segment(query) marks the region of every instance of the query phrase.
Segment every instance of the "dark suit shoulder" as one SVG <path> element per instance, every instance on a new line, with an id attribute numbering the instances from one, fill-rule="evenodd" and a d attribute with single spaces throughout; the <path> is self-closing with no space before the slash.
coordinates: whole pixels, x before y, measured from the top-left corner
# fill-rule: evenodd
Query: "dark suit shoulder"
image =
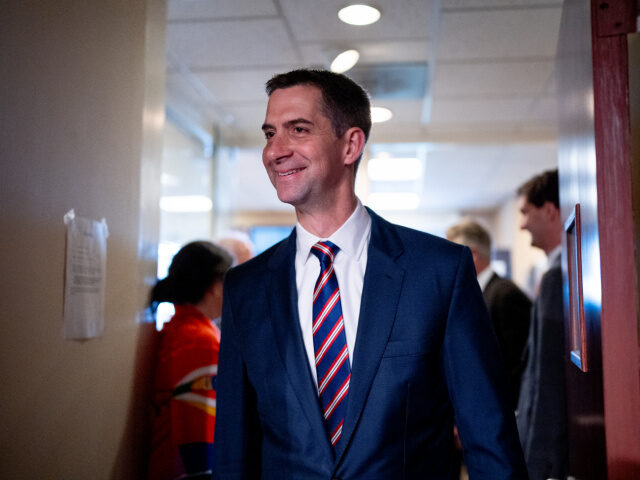
<path id="1" fill-rule="evenodd" d="M 532 302 L 529 298 L 513 281 L 495 274 L 494 274 L 484 289 L 483 293 L 489 304 L 491 300 L 505 299 L 520 300 L 529 304 Z"/>
<path id="2" fill-rule="evenodd" d="M 543 275 L 540 282 L 540 289 L 547 288 L 557 288 L 558 285 L 562 286 L 562 270 L 560 264 L 556 265 L 552 265 Z"/>
<path id="3" fill-rule="evenodd" d="M 562 321 L 563 317 L 563 290 L 562 273 L 560 265 L 554 265 L 543 275 L 540 284 L 538 295 L 536 302 L 539 306 L 540 310 L 540 315 L 547 317 L 552 317 Z"/>

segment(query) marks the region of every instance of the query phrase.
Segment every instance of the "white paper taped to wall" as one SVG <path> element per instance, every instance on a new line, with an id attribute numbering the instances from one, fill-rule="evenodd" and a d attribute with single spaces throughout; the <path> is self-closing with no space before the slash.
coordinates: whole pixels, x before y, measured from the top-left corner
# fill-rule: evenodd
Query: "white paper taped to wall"
<path id="1" fill-rule="evenodd" d="M 104 316 L 106 273 L 106 241 L 109 234 L 106 220 L 96 221 L 76 216 L 73 209 L 65 214 L 64 221 L 67 227 L 65 280 L 64 293 L 64 321 L 63 334 L 65 339 L 88 339 L 100 336 L 104 329 Z"/>

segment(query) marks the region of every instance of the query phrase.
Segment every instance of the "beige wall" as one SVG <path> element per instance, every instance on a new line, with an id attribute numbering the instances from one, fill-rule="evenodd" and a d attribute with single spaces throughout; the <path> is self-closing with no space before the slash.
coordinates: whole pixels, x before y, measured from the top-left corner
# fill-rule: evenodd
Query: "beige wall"
<path id="1" fill-rule="evenodd" d="M 0 188 L 2 331 L 0 338 L 0 360 L 2 433 L 0 443 L 0 478 L 116 479 L 139 478 L 143 475 L 144 399 L 150 344 L 149 325 L 136 323 L 145 287 L 143 278 L 153 270 L 156 228 L 154 208 L 155 182 L 153 139 L 163 124 L 161 94 L 163 69 L 145 72 L 145 31 L 164 36 L 164 6 L 162 2 L 89 0 L 83 1 L 36 2 L 4 1 L 0 34 L 0 152 L 1 163 Z M 63 274 L 65 241 L 64 213 L 73 207 L 79 216 L 107 220 L 110 232 L 108 241 L 105 331 L 100 338 L 81 342 L 62 339 Z M 145 80 L 156 86 L 145 98 Z M 149 178 L 141 178 L 144 157 Z M 161 40 L 157 55 L 164 55 Z M 150 217 L 139 215 L 142 206 Z M 148 18 L 154 28 L 145 29 Z"/>

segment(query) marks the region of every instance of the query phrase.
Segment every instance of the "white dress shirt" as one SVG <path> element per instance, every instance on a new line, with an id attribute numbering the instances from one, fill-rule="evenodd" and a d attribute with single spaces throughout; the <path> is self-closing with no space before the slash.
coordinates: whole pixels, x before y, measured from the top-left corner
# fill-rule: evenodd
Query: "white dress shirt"
<path id="1" fill-rule="evenodd" d="M 486 267 L 484 270 L 477 275 L 477 279 L 483 293 L 489 281 L 492 277 L 494 273 L 493 269 L 490 267 Z"/>
<path id="2" fill-rule="evenodd" d="M 556 247 L 548 254 L 547 259 L 547 267 L 546 265 L 547 271 L 561 255 L 562 251 L 561 249 L 561 245 L 559 245 Z"/>
<path id="3" fill-rule="evenodd" d="M 311 247 L 320 240 L 329 240 L 341 249 L 334 259 L 334 270 L 339 284 L 344 326 L 350 365 L 352 361 L 359 316 L 363 283 L 367 260 L 367 251 L 371 230 L 371 217 L 358 199 L 357 206 L 347 221 L 327 239 L 322 239 L 308 232 L 297 222 L 296 227 L 296 253 L 295 264 L 298 299 L 299 318 L 304 344 L 313 378 L 317 386 L 317 377 L 312 329 L 313 292 L 317 278 L 320 272 L 320 263 L 315 255 L 311 254 Z"/>

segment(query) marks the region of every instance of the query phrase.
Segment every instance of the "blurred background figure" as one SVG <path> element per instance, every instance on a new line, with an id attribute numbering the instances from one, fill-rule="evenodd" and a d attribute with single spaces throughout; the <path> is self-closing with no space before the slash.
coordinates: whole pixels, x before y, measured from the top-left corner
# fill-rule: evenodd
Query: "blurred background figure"
<path id="1" fill-rule="evenodd" d="M 562 479 L 566 478 L 568 467 L 568 443 L 565 380 L 565 338 L 563 312 L 563 294 L 561 266 L 561 249 L 562 221 L 559 208 L 558 170 L 550 170 L 534 177 L 518 189 L 520 211 L 522 215 L 521 228 L 530 232 L 532 246 L 542 249 L 548 257 L 547 269 L 540 282 L 531 317 L 531 326 L 527 346 L 528 360 L 523 376 L 517 415 L 518 430 L 531 480 Z"/>
<path id="2" fill-rule="evenodd" d="M 212 479 L 214 452 L 214 430 L 216 411 L 215 381 L 217 372 L 220 332 L 211 319 L 221 316 L 223 277 L 232 264 L 231 255 L 224 249 L 206 241 L 190 242 L 180 249 L 170 264 L 168 276 L 157 282 L 150 295 L 150 308 L 154 311 L 160 302 L 172 302 L 175 307 L 175 315 L 161 330 L 154 377 L 152 441 L 149 468 L 149 480 L 192 479 Z"/>
<path id="3" fill-rule="evenodd" d="M 482 290 L 485 302 L 489 311 L 509 379 L 512 406 L 515 411 L 517 405 L 520 388 L 521 378 L 524 367 L 523 353 L 528 337 L 530 320 L 531 300 L 511 280 L 499 276 L 491 267 L 491 238 L 487 230 L 477 222 L 472 220 L 467 220 L 449 228 L 446 233 L 448 239 L 457 243 L 468 246 L 471 250 L 479 284 Z"/>
<path id="4" fill-rule="evenodd" d="M 254 256 L 254 247 L 248 235 L 242 232 L 236 231 L 232 231 L 224 234 L 216 243 L 226 249 L 233 256 L 233 266 L 243 263 Z"/>
<path id="5" fill-rule="evenodd" d="M 227 233 L 216 242 L 230 253 L 233 259 L 232 266 L 236 266 L 247 261 L 253 257 L 255 253 L 255 249 L 253 243 L 246 233 L 238 231 L 232 231 Z M 221 326 L 221 319 L 220 315 L 212 319 L 213 321 L 219 329 Z"/>

